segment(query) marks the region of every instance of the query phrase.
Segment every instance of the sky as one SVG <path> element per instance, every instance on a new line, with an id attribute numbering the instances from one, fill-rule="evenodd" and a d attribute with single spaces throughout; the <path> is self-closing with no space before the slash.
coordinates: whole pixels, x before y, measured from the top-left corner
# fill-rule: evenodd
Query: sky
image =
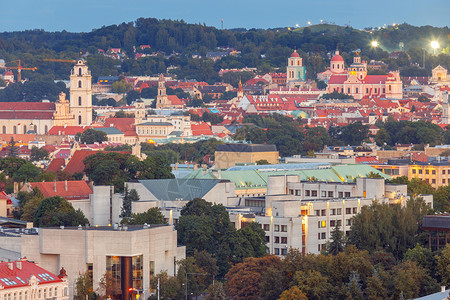
<path id="1" fill-rule="evenodd" d="M 162 19 L 183 20 L 189 23 L 200 23 L 221 28 L 221 19 L 225 20 L 223 25 L 225 29 L 236 28 L 267 28 L 286 27 L 298 25 L 302 27 L 307 25 L 308 21 L 312 24 L 317 24 L 323 21 L 340 25 L 348 24 L 355 28 L 376 27 L 394 23 L 407 23 L 418 26 L 425 25 L 430 25 L 439 27 L 450 26 L 450 0 L 362 0 L 358 1 L 350 0 L 294 0 L 290 1 L 282 0 L 167 0 L 110 0 L 106 1 L 90 0 L 17 0 L 9 1 L 5 0 L 1 2 L 0 32 L 39 29 L 50 31 L 89 32 L 100 27 L 134 21 L 141 17 Z"/>

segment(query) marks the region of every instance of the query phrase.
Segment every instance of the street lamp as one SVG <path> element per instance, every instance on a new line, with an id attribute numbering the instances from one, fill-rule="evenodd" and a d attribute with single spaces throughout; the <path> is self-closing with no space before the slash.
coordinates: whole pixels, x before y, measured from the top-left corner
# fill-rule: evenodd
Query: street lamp
<path id="1" fill-rule="evenodd" d="M 371 46 L 376 48 L 376 46 L 377 48 L 379 44 L 378 41 L 373 40 L 371 43 Z"/>
<path id="2" fill-rule="evenodd" d="M 437 48 L 439 48 L 439 43 L 437 41 L 433 41 L 431 42 L 431 46 L 433 49 L 433 55 L 437 54 L 435 53 Z"/>

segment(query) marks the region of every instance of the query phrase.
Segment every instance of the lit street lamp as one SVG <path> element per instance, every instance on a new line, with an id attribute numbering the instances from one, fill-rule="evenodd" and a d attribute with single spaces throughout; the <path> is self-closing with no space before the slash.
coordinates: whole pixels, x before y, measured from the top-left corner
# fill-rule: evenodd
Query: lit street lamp
<path id="1" fill-rule="evenodd" d="M 374 41 L 371 42 L 371 46 L 376 48 L 377 46 L 378 48 L 379 43 L 378 42 L 374 40 Z"/>
<path id="2" fill-rule="evenodd" d="M 433 49 L 433 55 L 437 54 L 436 53 L 436 49 L 440 48 L 439 47 L 439 43 L 437 41 L 433 41 L 431 42 L 431 46 Z"/>

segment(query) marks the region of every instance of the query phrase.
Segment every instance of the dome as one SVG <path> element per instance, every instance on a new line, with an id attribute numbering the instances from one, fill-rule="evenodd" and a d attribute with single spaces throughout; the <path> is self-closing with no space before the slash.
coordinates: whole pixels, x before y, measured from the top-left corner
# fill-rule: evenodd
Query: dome
<path id="1" fill-rule="evenodd" d="M 338 54 L 337 54 L 333 56 L 331 60 L 331 62 L 344 62 L 344 60 L 342 56 Z"/>
<path id="2" fill-rule="evenodd" d="M 394 81 L 396 78 L 394 73 L 390 72 L 387 77 L 387 80 L 391 80 Z"/>
<path id="3" fill-rule="evenodd" d="M 290 57 L 300 57 L 300 56 L 295 49 L 294 51 L 291 55 Z"/>

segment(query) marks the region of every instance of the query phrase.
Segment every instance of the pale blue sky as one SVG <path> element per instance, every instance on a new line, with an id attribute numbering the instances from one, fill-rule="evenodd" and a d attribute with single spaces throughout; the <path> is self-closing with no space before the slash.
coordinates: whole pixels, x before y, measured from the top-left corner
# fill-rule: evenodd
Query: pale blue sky
<path id="1" fill-rule="evenodd" d="M 10 1 L 4 0 L 0 5 L 0 32 L 30 29 L 44 29 L 48 31 L 57 31 L 66 30 L 72 32 L 88 32 L 101 26 L 133 21 L 140 17 L 152 17 L 160 19 L 182 19 L 189 23 L 203 23 L 220 28 L 220 19 L 224 18 L 224 28 L 268 28 L 292 26 L 296 25 L 305 26 L 309 20 L 314 24 L 319 23 L 321 19 L 341 25 L 348 24 L 356 28 L 406 22 L 415 25 L 430 25 L 442 27 L 450 25 L 450 0 L 380 0 L 374 1 L 362 0 L 358 1 L 344 0 L 312 0 L 308 1 L 300 0 L 287 1 L 283 0 L 224 0 L 220 1 L 214 0 L 130 0 L 108 0 L 104 1 L 92 0 L 16 0 Z"/>

